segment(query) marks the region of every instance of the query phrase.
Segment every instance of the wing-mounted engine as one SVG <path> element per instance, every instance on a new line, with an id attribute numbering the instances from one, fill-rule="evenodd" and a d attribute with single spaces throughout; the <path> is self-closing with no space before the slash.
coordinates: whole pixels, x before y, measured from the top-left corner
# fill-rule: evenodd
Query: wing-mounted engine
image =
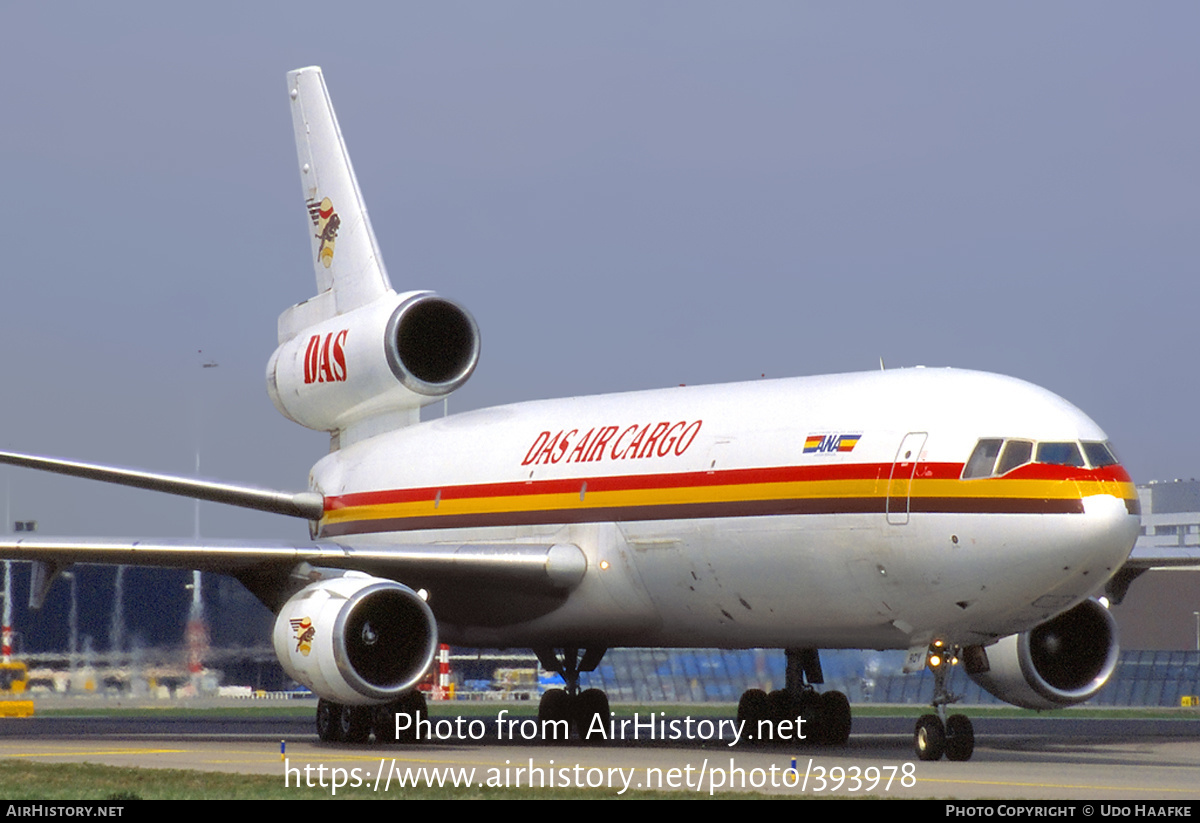
<path id="1" fill-rule="evenodd" d="M 417 593 L 399 583 L 349 571 L 344 576 L 313 583 L 292 597 L 278 614 L 272 637 L 276 654 L 287 674 L 319 695 L 344 705 L 373 705 L 395 700 L 413 690 L 432 664 L 437 646 L 436 624 L 431 610 Z"/>
<path id="2" fill-rule="evenodd" d="M 1025 633 L 1009 636 L 988 647 L 971 647 L 964 651 L 965 670 L 973 680 L 997 698 L 1021 707 L 1039 710 L 1059 708 L 1087 701 L 1104 686 L 1115 668 L 1119 653 L 1115 620 L 1104 606 L 1094 600 L 1089 600 Z"/>
<path id="3" fill-rule="evenodd" d="M 413 292 L 384 298 L 353 311 L 316 323 L 282 343 L 272 356 L 267 367 L 268 391 L 275 406 L 288 418 L 311 429 L 338 432 L 372 418 L 387 416 L 390 422 L 401 425 L 415 420 L 418 409 L 456 390 L 469 378 L 478 360 L 480 348 L 479 330 L 472 316 L 456 303 L 430 292 Z"/>

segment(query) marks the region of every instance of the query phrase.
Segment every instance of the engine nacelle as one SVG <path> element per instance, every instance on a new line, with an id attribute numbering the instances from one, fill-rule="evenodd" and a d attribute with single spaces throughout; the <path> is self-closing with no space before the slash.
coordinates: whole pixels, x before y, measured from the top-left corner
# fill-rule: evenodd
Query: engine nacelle
<path id="1" fill-rule="evenodd" d="M 320 696 L 344 705 L 369 705 L 392 701 L 411 691 L 432 665 L 437 647 L 436 623 L 430 608 L 416 592 L 396 582 L 373 577 L 357 572 L 347 572 L 344 576 L 313 583 L 292 597 L 278 614 L 272 638 L 277 656 L 288 675 Z"/>
<path id="2" fill-rule="evenodd" d="M 1095 600 L 1088 600 L 1028 632 L 1007 637 L 988 647 L 972 647 L 964 650 L 964 666 L 969 676 L 992 695 L 1011 704 L 1037 710 L 1055 709 L 1087 701 L 1104 686 L 1115 668 L 1119 653 L 1116 622 L 1107 609 Z"/>
<path id="3" fill-rule="evenodd" d="M 478 328 L 471 315 L 457 304 L 430 292 L 412 292 L 381 300 L 311 326 L 282 344 L 273 354 L 267 366 L 268 391 L 277 409 L 289 419 L 315 430 L 338 431 L 375 415 L 420 408 L 456 390 L 469 378 L 479 360 L 480 342 Z"/>

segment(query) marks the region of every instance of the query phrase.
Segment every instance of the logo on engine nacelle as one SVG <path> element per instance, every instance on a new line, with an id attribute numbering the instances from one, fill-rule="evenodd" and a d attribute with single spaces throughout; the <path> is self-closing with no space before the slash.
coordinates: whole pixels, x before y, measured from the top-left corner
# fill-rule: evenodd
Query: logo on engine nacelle
<path id="1" fill-rule="evenodd" d="M 304 362 L 304 384 L 334 382 L 345 382 L 347 375 L 344 345 L 349 331 L 344 329 L 337 332 L 330 332 L 324 335 L 312 335 L 307 346 Z"/>
<path id="2" fill-rule="evenodd" d="M 302 655 L 307 657 L 311 651 L 311 643 L 315 636 L 315 628 L 312 624 L 311 618 L 306 616 L 300 619 L 293 619 L 289 621 L 294 633 L 294 638 L 297 642 L 296 651 Z"/>

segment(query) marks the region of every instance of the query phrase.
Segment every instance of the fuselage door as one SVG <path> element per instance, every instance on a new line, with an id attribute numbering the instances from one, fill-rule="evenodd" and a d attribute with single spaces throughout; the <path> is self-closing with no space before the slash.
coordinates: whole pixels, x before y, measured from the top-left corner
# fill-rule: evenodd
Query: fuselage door
<path id="1" fill-rule="evenodd" d="M 908 524 L 911 486 L 927 435 L 923 432 L 909 433 L 903 438 L 893 463 L 889 480 L 886 509 L 887 523 L 901 525 Z"/>

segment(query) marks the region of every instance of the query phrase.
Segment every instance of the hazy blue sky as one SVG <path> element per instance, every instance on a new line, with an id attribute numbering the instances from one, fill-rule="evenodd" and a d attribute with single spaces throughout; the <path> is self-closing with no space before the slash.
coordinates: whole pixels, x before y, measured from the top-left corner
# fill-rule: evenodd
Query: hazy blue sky
<path id="1" fill-rule="evenodd" d="M 483 359 L 472 382 L 450 401 L 452 411 L 538 397 L 756 378 L 922 364 L 979 368 L 1020 376 L 1066 396 L 1105 427 L 1137 481 L 1200 475 L 1196 317 L 1200 174 L 1200 5 L 1192 3 L 422 3 L 6 4 L 0 43 L 0 150 L 4 171 L 3 447 L 189 473 L 200 441 L 205 475 L 298 489 L 327 442 L 278 416 L 262 381 L 279 311 L 315 290 L 283 76 L 289 68 L 322 64 L 396 288 L 433 288 L 469 306 L 483 330 Z M 40 518 L 45 533 L 191 535 L 190 502 L 8 469 L 14 517 Z M 303 523 L 205 506 L 206 535 L 305 538 Z"/>

